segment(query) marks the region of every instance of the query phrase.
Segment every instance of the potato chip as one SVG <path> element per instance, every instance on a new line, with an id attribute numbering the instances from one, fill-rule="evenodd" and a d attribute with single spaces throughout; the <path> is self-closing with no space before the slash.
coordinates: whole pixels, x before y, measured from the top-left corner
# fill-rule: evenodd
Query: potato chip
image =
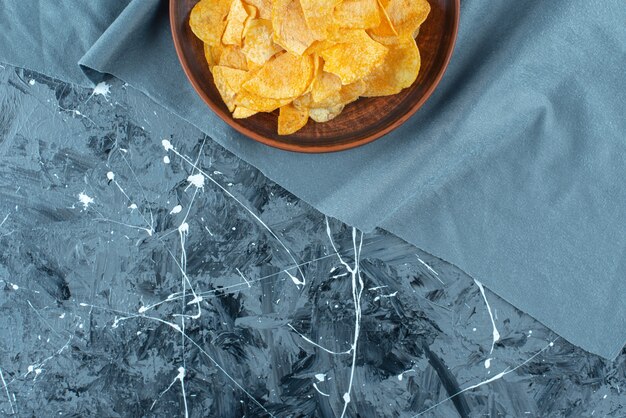
<path id="1" fill-rule="evenodd" d="M 329 39 L 322 40 L 317 40 L 312 43 L 305 51 L 302 55 L 319 55 L 320 52 L 333 46 L 337 44 L 337 42 L 333 40 Z"/>
<path id="2" fill-rule="evenodd" d="M 419 72 L 421 62 L 419 51 L 414 39 L 411 38 L 399 44 L 389 46 L 389 52 L 381 65 L 374 69 L 372 73 L 365 77 L 364 81 L 367 87 L 363 95 L 366 97 L 383 96 L 397 94 L 403 89 L 412 85 L 415 81 Z"/>
<path id="3" fill-rule="evenodd" d="M 226 26 L 225 19 L 229 11 L 231 2 L 230 0 L 202 0 L 195 5 L 190 14 L 189 23 L 194 34 L 204 42 L 212 46 L 217 45 L 221 42 L 222 35 Z"/>
<path id="4" fill-rule="evenodd" d="M 234 46 L 230 45 L 227 46 L 223 45 L 212 47 L 213 55 L 215 59 L 216 65 L 224 66 L 228 67 L 247 71 L 249 69 L 247 63 L 246 57 L 238 46 Z"/>
<path id="5" fill-rule="evenodd" d="M 242 43 L 252 23 L 256 20 L 258 15 L 258 11 L 256 7 L 245 3 L 243 3 L 245 9 L 248 15 L 244 23 L 244 25 L 242 33 Z"/>
<path id="6" fill-rule="evenodd" d="M 317 39 L 315 35 L 307 26 L 299 0 L 273 0 L 272 6 L 272 22 L 274 33 L 274 42 L 293 54 L 302 55 L 307 48 Z"/>
<path id="7" fill-rule="evenodd" d="M 230 10 L 227 16 L 227 23 L 222 38 L 222 43 L 226 45 L 236 45 L 240 46 L 241 44 L 243 33 L 245 23 L 249 16 L 241 0 L 232 0 Z"/>
<path id="8" fill-rule="evenodd" d="M 249 19 L 256 19 L 258 16 L 258 9 L 253 5 L 251 5 L 245 2 L 242 2 L 243 6 L 247 13 Z"/>
<path id="9" fill-rule="evenodd" d="M 327 35 L 327 29 L 333 22 L 333 15 L 334 9 L 342 0 L 299 0 L 305 21 L 308 27 L 312 32 L 316 39 L 324 39 Z"/>
<path id="10" fill-rule="evenodd" d="M 364 30 L 356 30 L 346 38 L 349 42 L 338 44 L 322 51 L 320 53 L 325 62 L 324 70 L 333 73 L 340 77 L 342 84 L 349 84 L 362 78 L 368 74 L 383 61 L 387 52 L 387 48 L 370 38 Z"/>
<path id="11" fill-rule="evenodd" d="M 213 66 L 213 76 L 215 84 L 229 110 L 232 112 L 235 110 L 235 98 L 237 94 L 241 89 L 242 84 L 246 81 L 249 76 L 247 71 L 232 68 L 219 65 Z"/>
<path id="12" fill-rule="evenodd" d="M 362 79 L 355 82 L 341 87 L 341 89 L 331 94 L 322 100 L 318 101 L 313 100 L 309 105 L 310 108 L 330 108 L 339 105 L 346 105 L 358 99 L 362 95 L 366 88 L 366 86 Z"/>
<path id="13" fill-rule="evenodd" d="M 278 120 L 278 135 L 289 135 L 301 129 L 307 122 L 309 118 L 309 113 L 308 109 L 299 109 L 290 104 L 280 107 L 280 110 Z"/>
<path id="14" fill-rule="evenodd" d="M 330 96 L 337 93 L 338 94 L 342 87 L 341 79 L 336 75 L 325 71 L 321 71 L 314 80 L 311 92 L 311 98 L 313 102 L 321 102 Z"/>
<path id="15" fill-rule="evenodd" d="M 262 19 L 271 20 L 272 0 L 245 0 L 245 3 L 256 7 L 257 11 L 257 16 Z"/>
<path id="16" fill-rule="evenodd" d="M 236 106 L 234 111 L 233 112 L 233 118 L 238 119 L 240 119 L 247 118 L 259 112 L 244 107 L 242 106 Z"/>
<path id="17" fill-rule="evenodd" d="M 381 23 L 381 17 L 377 0 L 345 0 L 334 9 L 334 20 L 337 25 L 341 27 L 356 29 L 362 29 L 377 28 Z"/>
<path id="18" fill-rule="evenodd" d="M 405 38 L 412 37 L 413 34 L 426 19 L 430 11 L 430 5 L 427 0 L 387 0 L 388 4 L 385 5 L 385 9 L 393 26 L 397 32 L 400 38 Z"/>
<path id="19" fill-rule="evenodd" d="M 313 59 L 309 56 L 300 56 L 286 52 L 272 58 L 245 83 L 243 88 L 252 93 L 259 96 L 272 99 L 278 99 L 295 98 L 304 93 L 311 81 L 313 69 Z"/>
<path id="20" fill-rule="evenodd" d="M 313 108 L 309 110 L 309 117 L 316 122 L 321 123 L 327 122 L 335 118 L 341 113 L 344 108 L 344 104 L 340 104 L 329 108 Z"/>
<path id="21" fill-rule="evenodd" d="M 321 69 L 323 66 L 323 60 L 316 54 L 309 55 L 312 60 L 313 66 L 308 86 L 302 94 L 305 94 L 311 92 L 316 78 L 321 71 Z"/>
<path id="22" fill-rule="evenodd" d="M 313 103 L 311 93 L 307 93 L 295 99 L 292 101 L 293 106 L 300 110 L 304 109 L 308 109 L 312 107 Z"/>
<path id="23" fill-rule="evenodd" d="M 242 89 L 236 96 L 234 102 L 236 106 L 241 106 L 257 112 L 271 112 L 281 107 L 290 103 L 293 99 L 273 99 L 259 96 Z"/>
<path id="24" fill-rule="evenodd" d="M 212 69 L 214 65 L 217 65 L 217 61 L 212 51 L 213 47 L 209 46 L 208 44 L 204 44 L 204 55 L 210 70 Z"/>
<path id="25" fill-rule="evenodd" d="M 258 65 L 263 65 L 274 55 L 283 49 L 272 41 L 272 26 L 270 21 L 262 19 L 256 19 L 252 21 L 245 37 L 242 51 L 248 61 Z"/>
<path id="26" fill-rule="evenodd" d="M 363 79 L 362 79 L 348 85 L 344 85 L 340 91 L 340 99 L 341 103 L 345 105 L 355 101 L 365 92 L 367 86 Z"/>
<path id="27" fill-rule="evenodd" d="M 368 31 L 368 33 L 376 41 L 386 45 L 389 44 L 393 44 L 398 42 L 398 34 L 391 21 L 383 4 L 381 0 L 377 0 L 378 8 L 380 14 L 381 20 L 379 26 Z M 387 4 L 388 0 L 384 3 Z"/>

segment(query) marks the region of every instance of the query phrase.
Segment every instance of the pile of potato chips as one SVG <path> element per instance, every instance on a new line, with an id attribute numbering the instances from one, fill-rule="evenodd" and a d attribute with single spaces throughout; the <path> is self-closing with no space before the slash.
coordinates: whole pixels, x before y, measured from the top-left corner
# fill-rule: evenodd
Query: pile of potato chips
<path id="1" fill-rule="evenodd" d="M 427 0 L 201 0 L 193 9 L 190 16 L 191 30 L 205 43 L 205 54 L 217 88 L 234 118 L 246 118 L 258 112 L 271 112 L 279 108 L 278 131 L 279 135 L 288 135 L 301 129 L 310 118 L 317 122 L 326 122 L 337 116 L 347 104 L 361 97 L 383 96 L 396 94 L 416 81 L 420 66 L 420 55 L 414 38 L 431 9 Z"/>

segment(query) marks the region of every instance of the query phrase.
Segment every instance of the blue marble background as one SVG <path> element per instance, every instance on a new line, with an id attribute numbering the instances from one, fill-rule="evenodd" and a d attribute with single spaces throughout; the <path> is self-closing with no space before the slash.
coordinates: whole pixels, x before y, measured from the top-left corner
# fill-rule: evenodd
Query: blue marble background
<path id="1" fill-rule="evenodd" d="M 110 80 L 91 91 L 6 65 L 0 68 L 0 414 L 23 417 L 158 417 L 162 416 L 219 417 L 480 417 L 626 417 L 626 350 L 612 363 L 574 347 L 455 268 L 382 231 L 364 235 L 314 210 L 194 129 L 117 80 Z"/>

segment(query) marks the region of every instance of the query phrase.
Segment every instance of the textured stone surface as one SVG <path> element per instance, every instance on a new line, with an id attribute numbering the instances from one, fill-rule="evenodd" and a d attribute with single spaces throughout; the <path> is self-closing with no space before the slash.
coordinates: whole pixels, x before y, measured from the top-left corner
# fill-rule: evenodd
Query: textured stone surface
<path id="1" fill-rule="evenodd" d="M 145 416 L 286 417 L 375 417 L 530 416 L 573 417 L 626 415 L 626 352 L 611 363 L 577 349 L 485 289 L 459 270 L 382 231 L 365 235 L 317 212 L 220 147 L 191 126 L 170 115 L 137 92 L 112 79 L 93 92 L 12 67 L 0 67 L 0 364 L 1 376 L 0 411 L 3 415 L 141 417 Z"/>

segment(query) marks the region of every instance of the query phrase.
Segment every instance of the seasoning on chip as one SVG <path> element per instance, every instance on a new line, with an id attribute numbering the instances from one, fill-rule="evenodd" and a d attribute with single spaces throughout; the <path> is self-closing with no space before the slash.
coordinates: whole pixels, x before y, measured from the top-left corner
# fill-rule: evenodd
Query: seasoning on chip
<path id="1" fill-rule="evenodd" d="M 342 80 L 342 84 L 349 84 L 363 78 L 370 73 L 376 67 L 381 64 L 388 50 L 386 47 L 375 41 L 363 30 L 355 30 L 353 31 L 346 31 L 346 35 L 344 39 L 340 39 L 336 44 L 322 51 L 320 55 L 325 62 L 324 68 L 329 72 L 336 74 Z"/>
<path id="2" fill-rule="evenodd" d="M 301 129 L 307 122 L 309 118 L 309 109 L 298 109 L 292 104 L 288 104 L 281 107 L 280 110 L 278 120 L 278 135 L 289 135 Z"/>
<path id="3" fill-rule="evenodd" d="M 226 106 L 236 119 L 247 118 L 258 113 L 279 110 L 277 131 L 279 135 L 290 135 L 304 127 L 310 119 L 318 123 L 328 122 L 339 115 L 347 105 L 363 97 L 387 96 L 396 94 L 413 84 L 417 78 L 420 67 L 420 53 L 414 38 L 431 10 L 427 0 L 200 0 L 191 11 L 189 22 L 192 31 L 204 44 L 204 54 L 215 84 Z"/>
<path id="4" fill-rule="evenodd" d="M 249 80 L 244 83 L 243 88 L 250 92 L 259 96 L 275 99 L 293 99 L 303 94 L 310 83 L 313 75 L 313 66 L 312 57 L 306 56 L 295 55 L 289 52 L 284 52 L 271 59 L 251 76 Z"/>
<path id="5" fill-rule="evenodd" d="M 393 45 L 389 45 L 389 51 L 382 64 L 376 68 L 367 76 L 363 80 L 366 86 L 363 96 L 368 97 L 393 95 L 398 93 L 403 89 L 413 84 L 417 77 L 421 62 L 418 48 L 413 38 L 410 38 L 400 43 Z"/>
<path id="6" fill-rule="evenodd" d="M 226 19 L 226 26 L 222 38 L 222 43 L 226 45 L 236 45 L 240 46 L 243 34 L 244 26 L 249 16 L 241 0 L 232 0 L 231 7 Z"/>

